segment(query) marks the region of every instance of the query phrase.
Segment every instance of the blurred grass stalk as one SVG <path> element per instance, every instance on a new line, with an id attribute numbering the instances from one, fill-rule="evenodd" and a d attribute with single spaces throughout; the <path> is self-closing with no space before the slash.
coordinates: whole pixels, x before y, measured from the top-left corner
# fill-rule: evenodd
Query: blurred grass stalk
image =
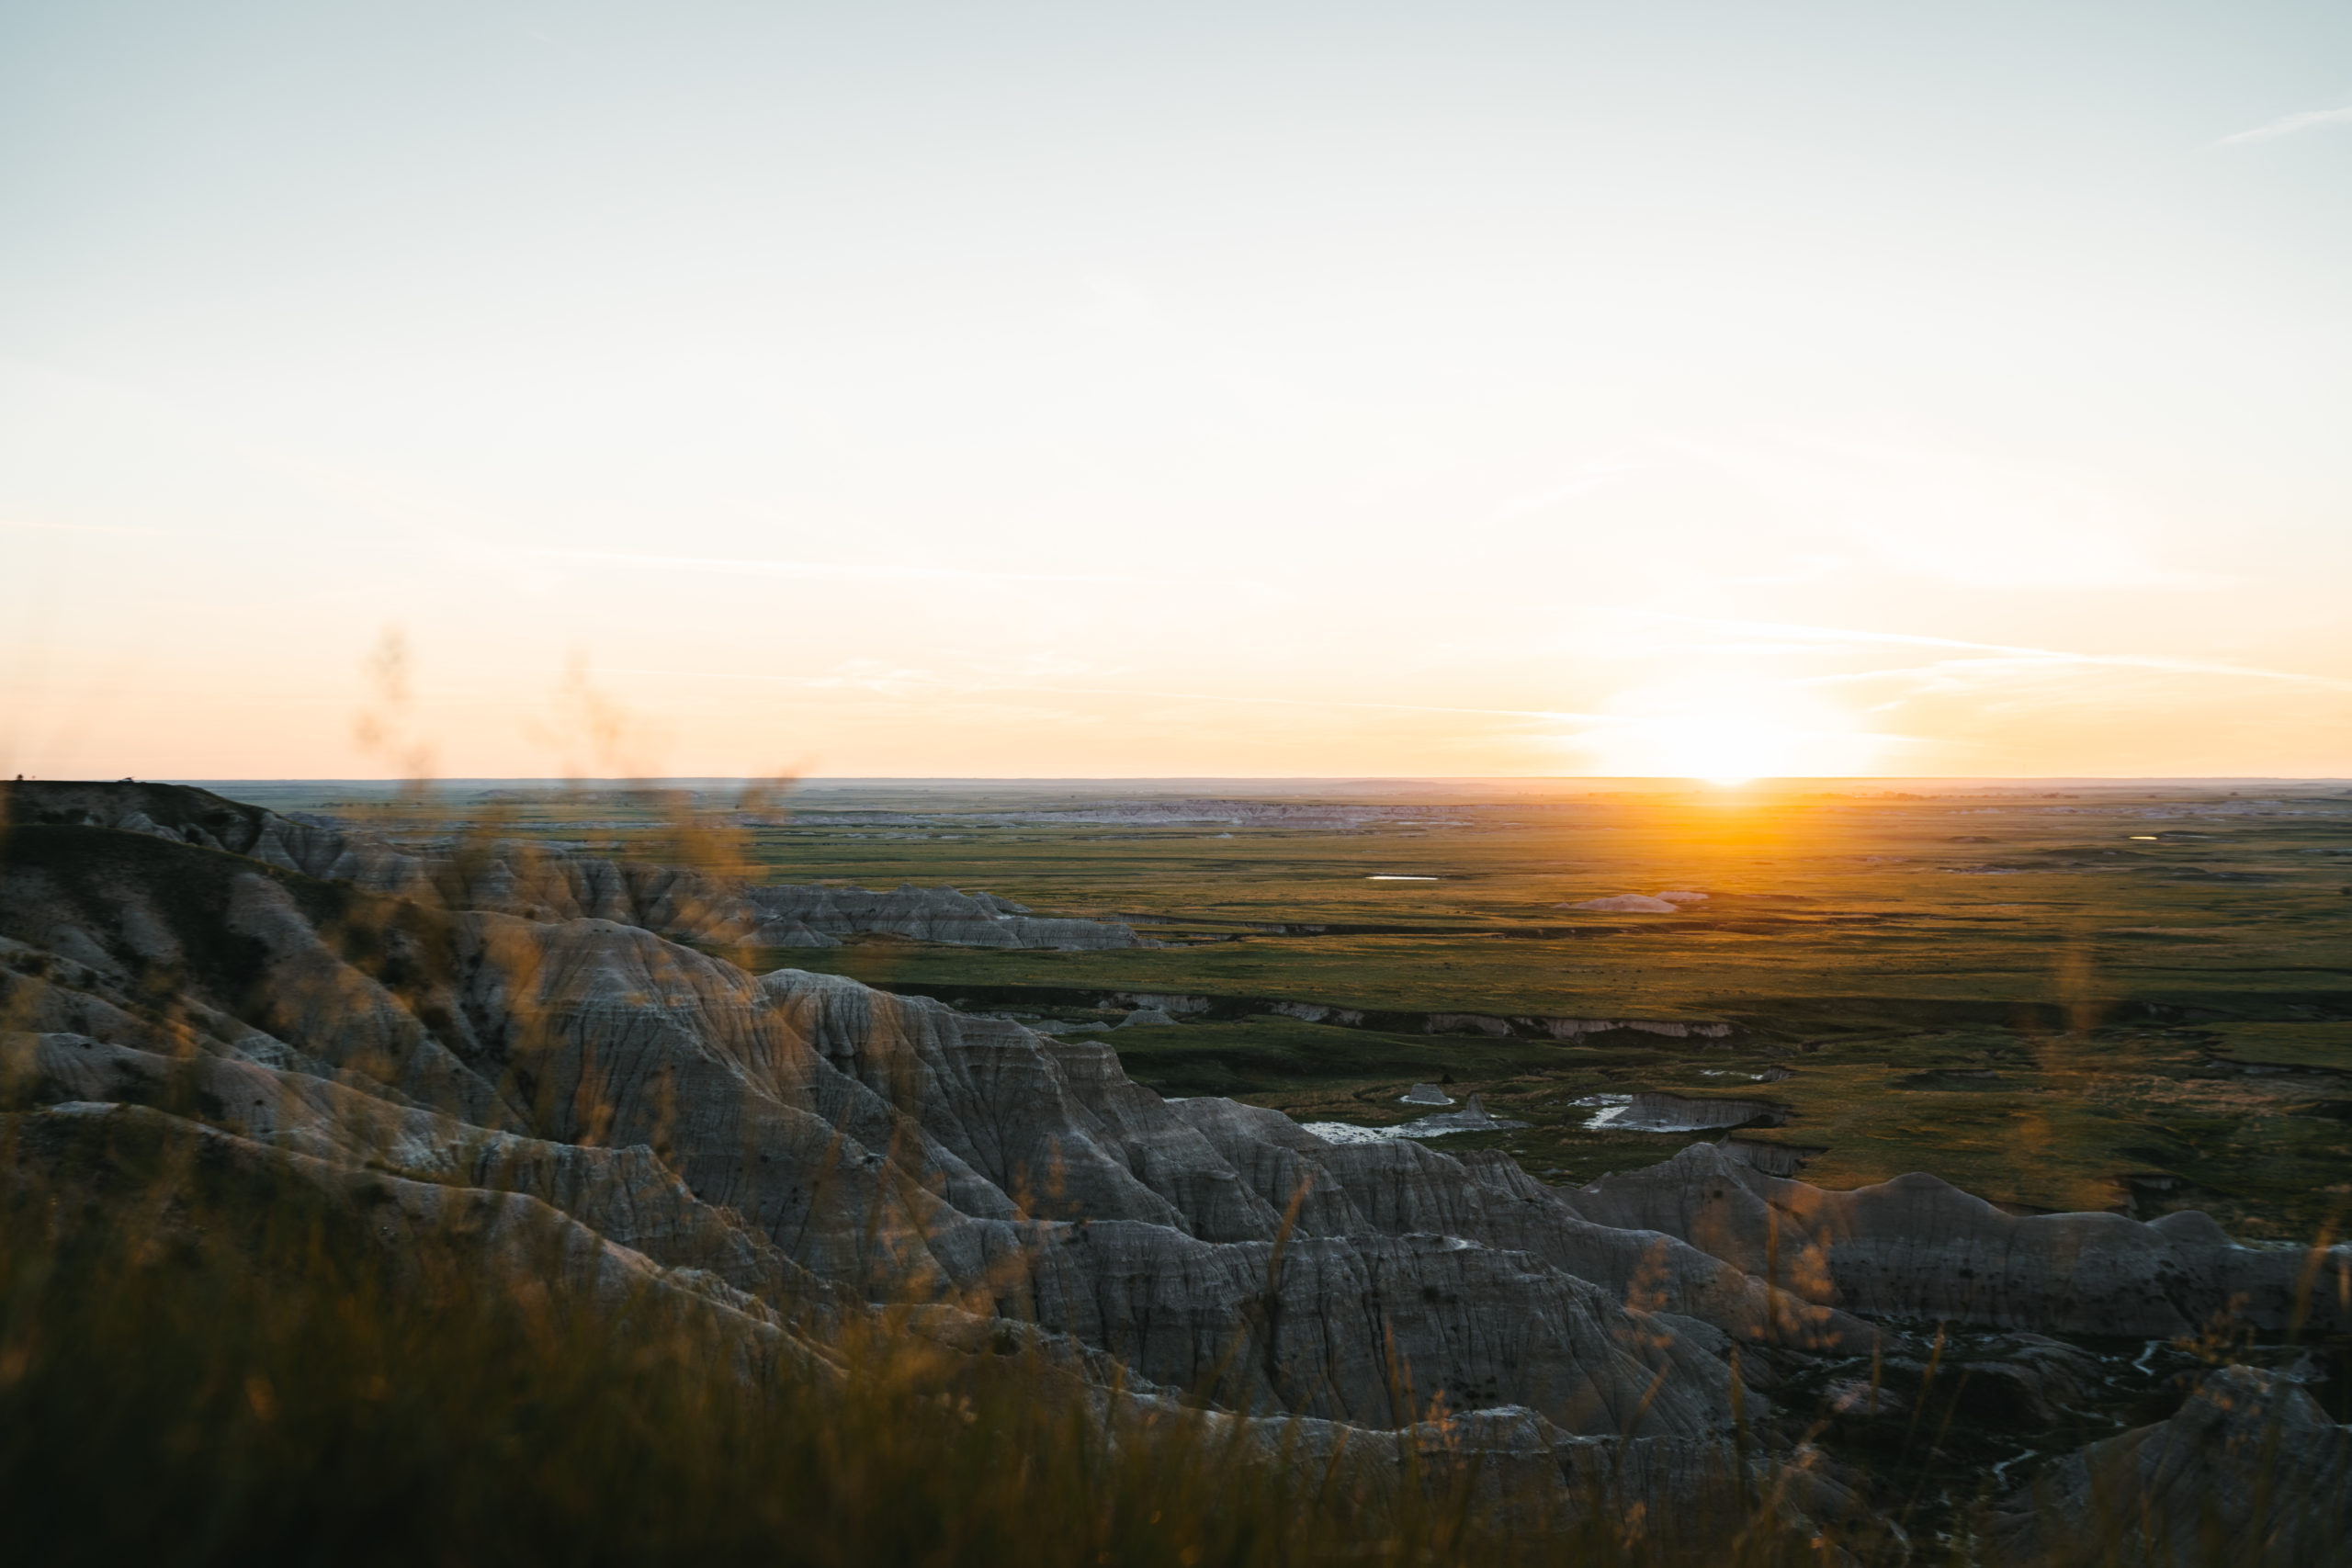
<path id="1" fill-rule="evenodd" d="M 1575 1501 L 1555 1485 L 1505 1496 L 1440 1417 L 1403 1443 L 1351 1445 L 1310 1423 L 1244 1422 L 1201 1406 L 1089 1387 L 1034 1339 L 1004 1337 L 975 1355 L 912 1331 L 908 1310 L 835 1314 L 804 1340 L 757 1340 L 734 1318 L 674 1290 L 612 1293 L 565 1288 L 560 1235 L 489 1269 L 476 1236 L 409 1233 L 390 1248 L 366 1210 L 295 1175 L 220 1156 L 208 1134 L 150 1111 L 0 1120 L 0 1538 L 21 1563 L 772 1562 L 788 1563 L 1257 1564 L 1324 1562 L 1672 1562 L 1701 1554 L 1731 1564 L 1820 1561 L 1817 1548 L 1727 1495 L 1722 1517 L 1675 1521 Z"/>
<path id="2" fill-rule="evenodd" d="M 1484 1469 L 1442 1411 L 1397 1444 L 1297 1421 L 1246 1423 L 1202 1407 L 1088 1386 L 1029 1337 L 971 1354 L 915 1331 L 912 1309 L 806 1314 L 799 1337 L 751 1342 L 743 1323 L 677 1291 L 598 1292 L 550 1283 L 577 1276 L 554 1229 L 488 1268 L 478 1237 L 455 1225 L 386 1246 L 367 1209 L 286 1170 L 220 1157 L 206 1133 L 152 1112 L 108 1112 L 58 1138 L 55 1118 L 0 1117 L 0 1528 L 12 1561 L 28 1563 L 758 1562 L 799 1564 L 1244 1565 L 1338 1562 L 1668 1564 L 2000 1562 L 1962 1542 L 1903 1551 L 1858 1519 L 1819 1533 L 1783 1514 L 1780 1474 L 1726 1467 L 1719 1488 L 1665 1517 L 1616 1488 Z M 2138 1489 L 2100 1484 L 2092 1518 L 2065 1519 L 2066 1563 L 2264 1562 L 2261 1542 L 2212 1532 L 2169 1542 Z"/>

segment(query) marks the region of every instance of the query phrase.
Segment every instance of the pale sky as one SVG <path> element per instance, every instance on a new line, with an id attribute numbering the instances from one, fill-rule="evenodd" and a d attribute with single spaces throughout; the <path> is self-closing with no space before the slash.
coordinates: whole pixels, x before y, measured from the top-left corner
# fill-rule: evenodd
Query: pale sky
<path id="1" fill-rule="evenodd" d="M 864 775 L 1628 774 L 2352 775 L 2352 8 L 2337 3 L 1224 4 L 242 4 L 12 0 L 0 37 L 0 772 L 175 777 L 806 773 Z M 390 702 L 376 655 L 389 629 L 407 648 L 406 703 Z"/>

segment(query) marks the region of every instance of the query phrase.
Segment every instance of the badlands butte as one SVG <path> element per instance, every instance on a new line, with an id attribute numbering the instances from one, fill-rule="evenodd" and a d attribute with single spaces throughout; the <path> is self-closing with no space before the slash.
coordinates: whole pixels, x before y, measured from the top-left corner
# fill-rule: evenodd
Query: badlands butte
<path id="1" fill-rule="evenodd" d="M 460 1235 L 485 1276 L 555 1271 L 579 1291 L 651 1293 L 718 1326 L 747 1365 L 824 1364 L 828 1329 L 893 1303 L 951 1351 L 1029 1347 L 1103 1410 L 1133 1402 L 1205 1404 L 1278 1464 L 1338 1466 L 1375 1489 L 1430 1454 L 1580 1508 L 1661 1513 L 1744 1482 L 1775 1517 L 1883 1551 L 1937 1542 L 1982 1562 L 2040 1561 L 2084 1543 L 2230 1539 L 2250 1562 L 2325 1562 L 2352 1532 L 2352 1249 L 2331 1241 L 2352 1192 L 2352 794 L 2335 786 L 2025 785 L 1710 796 L 1458 784 L 1268 787 L 809 785 L 785 807 L 725 790 L 166 784 L 8 785 L 0 852 L 0 982 L 11 1181 L 85 1190 L 101 1225 L 107 1172 L 169 1134 L 249 1184 L 349 1208 L 391 1253 L 431 1227 Z"/>

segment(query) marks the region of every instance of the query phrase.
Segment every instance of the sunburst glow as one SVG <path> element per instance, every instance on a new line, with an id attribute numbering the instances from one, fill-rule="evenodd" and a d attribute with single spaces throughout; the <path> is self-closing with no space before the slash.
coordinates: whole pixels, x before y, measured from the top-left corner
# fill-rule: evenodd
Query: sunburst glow
<path id="1" fill-rule="evenodd" d="M 1599 756 L 1601 772 L 1623 776 L 1690 778 L 1729 787 L 1767 777 L 1840 775 L 1868 771 L 1881 759 L 1889 739 L 1862 730 L 1849 716 L 1804 692 L 1761 682 L 1694 678 L 1621 694 L 1610 706 L 1623 716 L 1587 736 L 1583 743 Z"/>

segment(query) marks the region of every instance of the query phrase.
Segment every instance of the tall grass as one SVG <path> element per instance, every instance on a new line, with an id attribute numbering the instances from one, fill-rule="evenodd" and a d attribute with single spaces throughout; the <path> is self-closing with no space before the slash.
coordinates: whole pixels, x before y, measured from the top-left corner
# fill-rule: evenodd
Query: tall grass
<path id="1" fill-rule="evenodd" d="M 1718 1564 L 1733 1568 L 1853 1562 L 2014 1562 L 1959 1540 L 1898 1551 L 1861 1510 L 1805 1523 L 1784 1509 L 1804 1461 L 1732 1470 L 1668 1507 L 1614 1479 L 1610 1457 L 1574 1472 L 1460 1451 L 1459 1423 L 1428 1423 L 1405 1442 L 1306 1423 L 1246 1423 L 1187 1404 L 1091 1387 L 1034 1338 L 1001 1334 L 974 1352 L 947 1347 L 910 1311 L 835 1312 L 798 1341 L 746 1333 L 747 1321 L 676 1290 L 567 1287 L 560 1220 L 491 1258 L 474 1233 L 398 1228 L 357 1196 L 153 1111 L 0 1117 L 0 1553 L 24 1564 L 766 1562 L 815 1565 L 1020 1563 L 1025 1568 L 1288 1564 Z M 2267 1522 L 2266 1478 L 2298 1461 L 2268 1428 L 2252 1452 L 2252 1529 L 2150 1514 L 2166 1500 L 2119 1472 L 2041 1535 L 2054 1564 L 2289 1562 Z"/>
<path id="2" fill-rule="evenodd" d="M 888 1310 L 850 1316 L 807 1356 L 745 1360 L 741 1330 L 670 1292 L 616 1296 L 550 1287 L 556 1269 L 493 1269 L 458 1235 L 382 1247 L 365 1207 L 252 1163 L 215 1158 L 204 1135 L 120 1113 L 80 1119 L 6 1117 L 0 1228 L 0 1537 L 12 1562 L 46 1564 L 694 1562 L 1023 1564 L 1024 1568 L 1301 1563 L 1681 1561 L 1694 1542 L 1669 1519 L 1565 1509 L 1555 1492 L 1500 1499 L 1473 1461 L 1424 1464 L 1413 1445 L 1372 1464 L 1297 1427 L 1251 1426 L 1197 1408 L 1091 1391 L 1030 1347 L 972 1354 L 944 1348 Z M 1819 1560 L 1809 1541 L 1767 1521 L 1710 1562 L 1758 1565 Z"/>

